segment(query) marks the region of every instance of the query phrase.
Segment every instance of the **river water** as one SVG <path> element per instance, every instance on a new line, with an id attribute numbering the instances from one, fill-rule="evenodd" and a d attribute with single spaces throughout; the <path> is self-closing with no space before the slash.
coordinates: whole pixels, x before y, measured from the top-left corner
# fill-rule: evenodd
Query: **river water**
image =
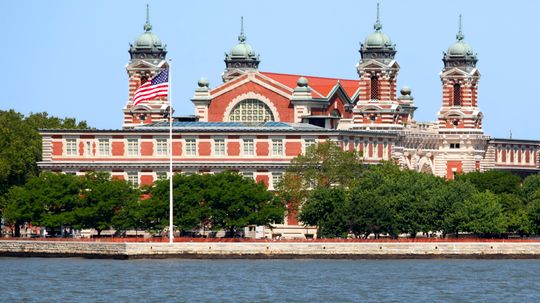
<path id="1" fill-rule="evenodd" d="M 94 260 L 74 258 L 59 259 L 51 258 L 0 258 L 0 302 L 540 302 L 540 260 L 188 260 L 178 259 L 156 260 Z"/>

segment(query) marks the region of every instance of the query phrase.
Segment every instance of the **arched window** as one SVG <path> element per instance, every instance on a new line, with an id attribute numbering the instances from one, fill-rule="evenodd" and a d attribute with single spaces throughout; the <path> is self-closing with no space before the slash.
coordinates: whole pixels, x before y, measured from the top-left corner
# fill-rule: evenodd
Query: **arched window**
<path id="1" fill-rule="evenodd" d="M 461 106 L 461 89 L 459 84 L 454 84 L 453 89 L 453 106 Z"/>
<path id="2" fill-rule="evenodd" d="M 245 99 L 238 103 L 231 111 L 229 117 L 229 121 L 234 122 L 261 122 L 274 121 L 274 117 L 272 112 L 268 106 L 263 102 L 259 100 L 255 99 Z"/>
<path id="3" fill-rule="evenodd" d="M 371 99 L 374 100 L 378 100 L 379 98 L 379 86 L 378 79 L 376 76 L 372 76 L 371 79 Z"/>

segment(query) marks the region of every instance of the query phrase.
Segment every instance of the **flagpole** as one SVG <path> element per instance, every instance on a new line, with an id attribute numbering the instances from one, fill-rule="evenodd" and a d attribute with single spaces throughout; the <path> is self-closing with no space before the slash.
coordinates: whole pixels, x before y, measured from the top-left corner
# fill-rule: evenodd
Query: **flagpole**
<path id="1" fill-rule="evenodd" d="M 174 232 L 173 229 L 173 148 L 172 150 L 173 144 L 172 127 L 173 127 L 172 104 L 172 94 L 171 96 L 172 87 L 171 66 L 172 60 L 173 59 L 169 58 L 169 67 L 168 78 L 169 82 L 168 89 L 169 111 L 169 175 L 170 173 L 169 180 L 169 243 L 173 243 Z"/>

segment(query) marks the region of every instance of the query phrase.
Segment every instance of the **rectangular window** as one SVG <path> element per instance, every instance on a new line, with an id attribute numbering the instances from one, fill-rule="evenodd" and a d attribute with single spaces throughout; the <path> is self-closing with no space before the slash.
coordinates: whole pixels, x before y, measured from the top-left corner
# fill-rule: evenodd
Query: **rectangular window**
<path id="1" fill-rule="evenodd" d="M 139 154 L 139 142 L 137 138 L 127 139 L 127 148 L 128 156 L 138 156 Z"/>
<path id="2" fill-rule="evenodd" d="M 222 156 L 226 154 L 225 149 L 225 140 L 223 139 L 214 139 L 214 154 L 217 155 Z"/>
<path id="3" fill-rule="evenodd" d="M 505 162 L 509 164 L 511 161 L 511 155 L 510 148 L 508 145 L 506 148 L 506 160 Z"/>
<path id="4" fill-rule="evenodd" d="M 109 139 L 98 139 L 98 152 L 100 156 L 109 156 L 110 154 L 110 144 Z"/>
<path id="5" fill-rule="evenodd" d="M 450 149 L 460 149 L 460 143 L 450 143 Z"/>
<path id="6" fill-rule="evenodd" d="M 196 139 L 186 139 L 185 154 L 188 156 L 195 156 L 197 153 L 196 143 Z"/>
<path id="7" fill-rule="evenodd" d="M 160 156 L 164 156 L 168 155 L 168 140 L 163 138 L 164 139 L 156 139 L 156 155 Z"/>
<path id="8" fill-rule="evenodd" d="M 166 180 L 167 178 L 167 172 L 157 172 L 156 174 L 157 180 Z"/>
<path id="9" fill-rule="evenodd" d="M 243 171 L 242 173 L 243 177 L 250 179 L 253 179 L 253 172 L 249 171 Z"/>
<path id="10" fill-rule="evenodd" d="M 138 172 L 128 172 L 127 175 L 127 182 L 133 186 L 138 186 L 139 184 Z"/>
<path id="11" fill-rule="evenodd" d="M 316 144 L 316 143 L 315 139 L 305 139 L 304 144 L 305 145 L 304 150 L 306 151 L 312 146 Z"/>
<path id="12" fill-rule="evenodd" d="M 254 154 L 254 140 L 252 139 L 244 139 L 243 142 L 243 154 L 246 156 L 253 156 Z"/>
<path id="13" fill-rule="evenodd" d="M 280 173 L 275 172 L 273 173 L 272 174 L 272 185 L 275 190 L 278 185 L 282 177 L 282 174 Z"/>
<path id="14" fill-rule="evenodd" d="M 281 139 L 273 139 L 272 142 L 272 155 L 277 156 L 282 156 L 283 154 L 283 140 Z"/>
<path id="15" fill-rule="evenodd" d="M 76 156 L 77 154 L 77 139 L 66 139 L 66 155 L 71 156 Z"/>
<path id="16" fill-rule="evenodd" d="M 88 141 L 86 142 L 85 143 L 85 155 L 87 156 L 91 156 L 92 154 L 92 142 Z"/>
<path id="17" fill-rule="evenodd" d="M 518 160 L 519 160 L 518 149 L 517 147 L 514 147 L 514 151 L 513 155 L 514 159 L 514 164 L 518 164 L 519 163 Z"/>

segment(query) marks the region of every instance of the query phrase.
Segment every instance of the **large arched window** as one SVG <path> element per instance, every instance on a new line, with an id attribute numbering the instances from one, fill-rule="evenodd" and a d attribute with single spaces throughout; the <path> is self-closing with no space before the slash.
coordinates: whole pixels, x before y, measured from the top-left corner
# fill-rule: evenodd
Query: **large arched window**
<path id="1" fill-rule="evenodd" d="M 268 106 L 263 102 L 259 100 L 255 99 L 245 99 L 238 103 L 231 111 L 229 117 L 229 121 L 234 122 L 259 122 L 274 121 L 274 116 L 272 112 Z"/>

